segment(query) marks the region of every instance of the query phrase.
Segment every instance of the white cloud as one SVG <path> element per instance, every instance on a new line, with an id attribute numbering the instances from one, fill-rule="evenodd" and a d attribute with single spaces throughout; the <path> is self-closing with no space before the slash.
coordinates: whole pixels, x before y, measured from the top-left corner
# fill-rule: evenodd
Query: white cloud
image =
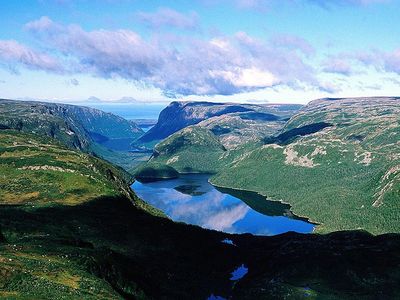
<path id="1" fill-rule="evenodd" d="M 298 47 L 303 53 L 309 51 L 306 41 L 292 37 L 285 38 L 278 48 L 275 44 L 256 39 L 243 32 L 239 32 L 233 36 L 224 36 L 207 40 L 198 39 L 191 37 L 182 37 L 173 44 L 164 36 L 145 39 L 136 32 L 128 30 L 101 30 L 87 31 L 76 25 L 65 26 L 54 22 L 45 16 L 40 19 L 29 23 L 25 27 L 49 47 L 68 58 L 71 72 L 85 73 L 107 78 L 120 77 L 150 85 L 161 89 L 166 93 L 182 95 L 229 95 L 273 86 L 278 83 L 283 84 L 293 84 L 298 81 L 313 84 L 317 84 L 314 70 L 297 51 Z"/>
<path id="2" fill-rule="evenodd" d="M 11 64 L 22 65 L 28 68 L 33 69 L 37 69 L 56 72 L 62 72 L 63 69 L 57 60 L 53 57 L 45 53 L 38 51 L 32 49 L 13 40 L 0 40 L 0 62 L 6 65 Z"/>
<path id="3" fill-rule="evenodd" d="M 240 88 L 241 87 L 253 88 L 270 87 L 279 82 L 277 78 L 271 73 L 267 71 L 263 71 L 256 68 L 255 66 L 251 68 L 236 70 L 235 72 L 227 71 L 210 71 L 211 76 L 216 77 L 221 77 L 235 86 Z"/>

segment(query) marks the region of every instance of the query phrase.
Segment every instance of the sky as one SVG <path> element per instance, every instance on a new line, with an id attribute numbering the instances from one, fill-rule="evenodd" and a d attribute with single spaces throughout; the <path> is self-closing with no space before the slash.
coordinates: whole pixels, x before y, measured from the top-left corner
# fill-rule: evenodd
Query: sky
<path id="1" fill-rule="evenodd" d="M 26 0 L 14 1 L 0 0 L 0 98 L 55 101 L 62 102 L 137 103 L 141 104 L 170 102 L 175 100 L 264 103 L 306 103 L 314 99 L 326 97 L 387 96 L 400 96 L 400 0 L 176 0 L 172 1 L 132 0 Z"/>

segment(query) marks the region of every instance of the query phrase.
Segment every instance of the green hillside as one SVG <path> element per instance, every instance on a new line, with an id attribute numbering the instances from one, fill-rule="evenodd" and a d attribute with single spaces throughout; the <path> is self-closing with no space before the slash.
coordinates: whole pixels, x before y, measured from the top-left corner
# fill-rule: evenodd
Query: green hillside
<path id="1" fill-rule="evenodd" d="M 72 105 L 38 102 L 8 100 L 0 99 L 0 127 L 15 129 L 20 131 L 45 135 L 61 140 L 65 144 L 81 149 L 87 148 L 89 143 L 93 141 L 104 141 L 108 139 L 137 138 L 144 132 L 134 123 L 126 120 L 118 116 L 95 109 L 86 107 Z M 81 144 L 74 143 L 77 139 Z"/>
<path id="2" fill-rule="evenodd" d="M 130 191 L 128 183 L 129 176 L 123 171 L 103 161 L 81 152 L 70 149 L 52 139 L 10 130 L 0 130 L 0 297 L 10 299 L 158 299 L 162 296 L 169 299 L 186 297 L 193 294 L 198 298 L 205 298 L 212 289 L 220 293 L 228 290 L 229 284 L 225 277 L 239 260 L 220 241 L 226 234 L 205 231 L 199 228 L 174 223 L 166 218 L 157 210 L 145 204 Z M 223 252 L 232 259 L 226 261 L 219 260 Z M 195 268 L 197 262 L 205 262 L 207 257 L 207 262 Z M 172 279 L 175 285 L 169 284 Z"/>
<path id="3" fill-rule="evenodd" d="M 328 297 L 332 299 L 358 299 L 364 294 L 373 297 L 394 298 L 399 296 L 399 254 L 400 240 L 397 234 L 375 237 L 363 232 L 344 232 L 321 236 L 290 233 L 273 237 L 256 237 L 249 235 L 231 235 L 173 222 L 139 200 L 129 189 L 125 172 L 89 155 L 66 147 L 55 140 L 12 130 L 0 130 L 0 297 L 8 299 L 205 299 L 212 294 L 238 299 L 304 297 L 305 293 L 312 299 Z M 231 272 L 240 264 L 246 264 L 250 270 L 243 280 L 234 285 L 229 279 Z M 236 247 L 220 242 L 227 238 L 232 239 Z"/>
<path id="4" fill-rule="evenodd" d="M 197 126 L 190 126 L 174 134 L 155 146 L 153 158 L 150 160 L 150 164 L 156 163 L 165 164 L 174 168 L 181 173 L 214 173 L 219 167 L 219 161 L 226 151 L 224 147 L 213 133 L 207 129 Z"/>
<path id="5" fill-rule="evenodd" d="M 45 205 L 49 203 L 54 204 L 58 203 L 68 205 L 75 205 L 95 198 L 99 196 L 115 196 L 117 192 L 105 175 L 107 166 L 94 158 L 84 154 L 79 155 L 74 151 L 28 134 L 23 134 L 12 131 L 1 132 L 0 145 L 1 186 L 0 193 L 0 204 L 19 205 Z M 112 168 L 108 165 L 111 177 Z"/>
<path id="6" fill-rule="evenodd" d="M 389 232 L 400 232 L 400 217 L 398 213 L 400 206 L 400 146 L 399 142 L 400 130 L 400 101 L 395 98 L 362 98 L 360 99 L 325 99 L 313 101 L 289 120 L 281 134 L 265 140 L 265 145 L 242 155 L 236 161 L 220 171 L 211 181 L 217 185 L 245 189 L 259 192 L 271 199 L 280 200 L 292 204 L 294 213 L 305 216 L 320 224 L 317 228 L 317 232 L 327 232 L 350 229 L 364 229 L 375 234 Z"/>
<path id="7" fill-rule="evenodd" d="M 173 102 L 161 112 L 157 125 L 141 137 L 137 142 L 143 146 L 154 148 L 154 154 L 150 161 L 141 165 L 138 169 L 132 169 L 131 174 L 137 174 L 146 167 L 156 170 L 168 166 L 175 168 L 179 173 L 214 173 L 231 162 L 239 155 L 262 144 L 263 139 L 278 133 L 285 126 L 287 119 L 298 111 L 303 105 L 275 104 L 244 104 L 200 102 Z M 157 144 L 160 138 L 168 136 Z"/>
<path id="8" fill-rule="evenodd" d="M 81 297 L 99 299 L 121 298 L 111 285 L 79 265 L 79 259 L 67 257 L 75 247 L 87 247 L 84 243 L 77 240 L 78 236 L 72 237 L 71 228 L 62 226 L 62 217 L 57 217 L 49 212 L 83 205 L 98 199 L 109 199 L 110 205 L 112 201 L 129 201 L 137 207 L 155 214 L 159 213 L 134 196 L 125 182 L 130 178 L 126 173 L 101 160 L 65 147 L 54 140 L 47 138 L 11 130 L 1 130 L 0 135 L 0 234 L 3 243 L 0 243 L 0 297 L 21 299 L 32 298 L 61 299 L 58 297 L 77 299 Z M 42 224 L 36 217 L 44 210 L 48 211 L 48 220 Z M 56 241 L 60 242 L 61 248 L 56 248 Z M 53 241 L 49 245 L 47 240 Z"/>
<path id="9" fill-rule="evenodd" d="M 69 147 L 79 149 L 88 149 L 91 141 L 89 134 L 84 128 L 80 122 L 74 122 L 71 120 L 50 110 L 46 104 L 20 101 L 4 100 L 0 100 L 0 126 L 4 129 L 14 129 L 23 132 L 37 134 L 54 138 L 58 140 Z"/>
<path id="10" fill-rule="evenodd" d="M 92 153 L 126 169 L 130 169 L 137 164 L 137 160 L 142 158 L 143 155 L 136 154 L 132 154 L 126 151 L 130 147 L 130 143 L 143 134 L 143 131 L 133 122 L 126 120 L 121 117 L 95 109 L 80 106 L 61 104 L 38 102 L 6 100 L 0 98 L 0 128 L 7 129 L 14 129 L 23 132 L 47 136 L 56 139 L 70 148 L 83 150 L 88 153 Z"/>

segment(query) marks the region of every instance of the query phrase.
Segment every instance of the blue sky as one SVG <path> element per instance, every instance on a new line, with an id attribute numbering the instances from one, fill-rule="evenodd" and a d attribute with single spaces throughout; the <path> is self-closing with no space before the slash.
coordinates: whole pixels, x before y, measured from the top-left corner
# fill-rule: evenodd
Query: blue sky
<path id="1" fill-rule="evenodd" d="M 31 99 L 67 102 L 100 101 L 153 103 L 151 102 L 168 102 L 174 99 L 245 102 L 305 103 L 315 98 L 353 96 L 392 96 L 400 94 L 400 1 L 392 0 L 198 0 L 191 1 L 85 0 L 0 1 L 0 98 Z"/>

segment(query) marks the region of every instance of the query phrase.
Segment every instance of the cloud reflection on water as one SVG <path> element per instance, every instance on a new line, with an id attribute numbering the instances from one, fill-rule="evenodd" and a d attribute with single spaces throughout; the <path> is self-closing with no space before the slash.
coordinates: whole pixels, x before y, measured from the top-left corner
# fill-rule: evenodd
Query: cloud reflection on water
<path id="1" fill-rule="evenodd" d="M 208 183 L 208 175 L 185 175 L 178 179 L 148 183 L 144 184 L 136 182 L 132 187 L 139 197 L 163 211 L 173 220 L 198 225 L 204 228 L 233 233 L 243 233 L 247 232 L 259 235 L 272 235 L 292 230 L 300 232 L 311 232 L 313 226 L 307 222 L 292 219 L 282 216 L 268 216 L 255 211 L 242 201 L 234 196 L 221 192 Z M 188 186 L 192 185 L 193 189 L 198 193 L 192 195 L 178 191 L 175 188 L 183 185 Z"/>

